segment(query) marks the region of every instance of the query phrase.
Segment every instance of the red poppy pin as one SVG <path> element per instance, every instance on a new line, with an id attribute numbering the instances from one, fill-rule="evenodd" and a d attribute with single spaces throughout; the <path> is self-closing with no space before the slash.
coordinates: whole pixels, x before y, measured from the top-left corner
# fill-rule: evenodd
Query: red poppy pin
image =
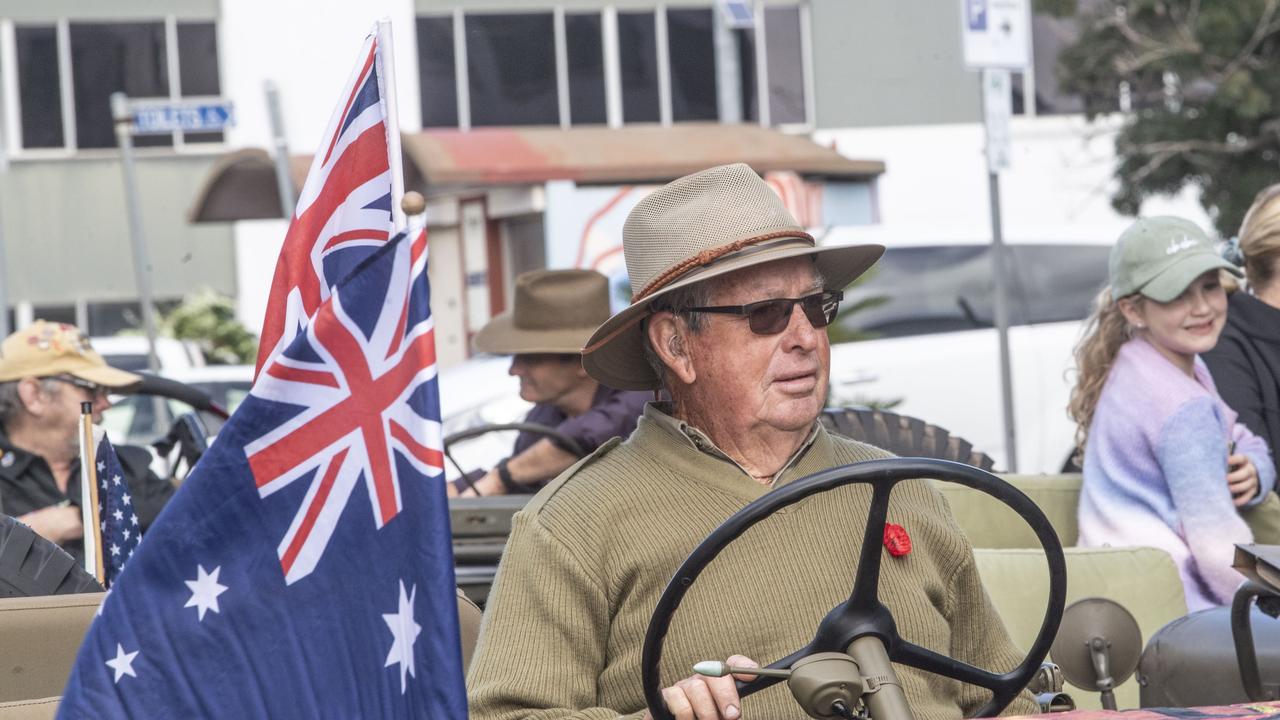
<path id="1" fill-rule="evenodd" d="M 883 542 L 890 555 L 894 557 L 901 557 L 908 554 L 912 548 L 911 540 L 905 528 L 899 525 L 892 523 L 886 523 L 883 538 Z"/>

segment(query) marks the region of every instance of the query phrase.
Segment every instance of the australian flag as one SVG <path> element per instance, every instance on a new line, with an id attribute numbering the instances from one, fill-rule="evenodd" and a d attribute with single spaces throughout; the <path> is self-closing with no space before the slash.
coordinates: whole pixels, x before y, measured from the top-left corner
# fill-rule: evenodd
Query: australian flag
<path id="1" fill-rule="evenodd" d="M 58 713 L 67 718 L 163 717 L 168 718 L 466 718 L 447 505 L 443 482 L 433 324 L 429 308 L 426 236 L 391 239 L 338 284 L 301 335 L 267 364 L 251 392 L 151 528 L 106 599 L 82 647 Z"/>
<path id="2" fill-rule="evenodd" d="M 110 588 L 123 569 L 125 563 L 133 554 L 139 543 L 142 533 L 120 462 L 107 436 L 103 434 L 95 452 L 96 475 L 99 483 L 98 506 L 102 541 L 99 548 L 104 560 L 105 586 Z"/>

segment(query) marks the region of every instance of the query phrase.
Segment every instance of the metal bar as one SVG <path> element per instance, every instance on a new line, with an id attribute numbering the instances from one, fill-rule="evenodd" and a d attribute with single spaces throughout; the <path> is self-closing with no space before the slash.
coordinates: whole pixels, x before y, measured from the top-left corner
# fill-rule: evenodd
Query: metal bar
<path id="1" fill-rule="evenodd" d="M 455 7 L 453 14 L 454 55 L 455 69 L 456 95 L 458 107 L 458 127 L 462 130 L 469 130 L 471 126 L 470 99 L 469 90 L 469 76 L 467 62 L 467 46 L 465 28 L 465 17 L 461 7 Z"/>
<path id="2" fill-rule="evenodd" d="M 812 10 L 809 1 L 804 1 L 799 6 L 799 17 L 805 112 L 805 125 L 810 128 L 816 127 L 817 122 L 816 102 L 815 93 L 816 83 L 813 53 L 812 24 Z"/>
<path id="3" fill-rule="evenodd" d="M 292 218 L 295 206 L 295 190 L 291 176 L 288 144 L 280 102 L 278 89 L 273 81 L 267 80 L 264 85 L 272 136 L 277 185 L 283 217 L 288 220 Z"/>
<path id="4" fill-rule="evenodd" d="M 655 43 L 657 62 L 660 124 L 665 127 L 672 125 L 673 117 L 671 90 L 670 58 L 667 17 L 665 3 L 660 2 L 657 6 L 654 13 L 655 31 Z"/>
<path id="5" fill-rule="evenodd" d="M 74 151 L 77 146 L 77 128 L 74 97 L 74 79 L 72 73 L 72 63 L 70 42 L 69 21 L 65 18 L 60 18 L 56 26 L 57 48 L 60 84 L 60 105 L 63 118 L 64 147 L 69 151 Z"/>
<path id="6" fill-rule="evenodd" d="M 164 20 L 165 36 L 165 51 L 168 80 L 168 94 L 171 102 L 180 100 L 182 94 L 180 76 L 180 60 L 178 48 L 177 20 L 175 15 L 167 15 Z M 185 144 L 184 133 L 180 130 L 176 130 L 171 134 L 175 150 L 180 150 Z"/>
<path id="7" fill-rule="evenodd" d="M 160 370 L 155 347 L 156 341 L 156 329 L 151 282 L 151 266 L 148 256 L 143 231 L 132 145 L 130 125 L 132 117 L 127 96 L 121 92 L 111 94 L 111 106 L 118 144 L 121 152 L 121 161 L 131 242 L 133 250 L 136 279 L 147 340 L 149 369 L 153 372 Z"/>
<path id="8" fill-rule="evenodd" d="M 1006 273 L 1008 268 L 1006 258 L 1006 249 L 1003 239 L 999 192 L 999 173 L 988 171 L 992 236 L 992 256 L 994 287 L 994 318 L 998 337 L 1000 362 L 1002 405 L 1006 459 L 1005 472 L 1015 473 L 1018 469 L 1010 354 L 1008 337 L 1009 319 Z"/>
<path id="9" fill-rule="evenodd" d="M 557 89 L 558 114 L 559 124 L 562 129 L 568 129 L 571 125 L 571 104 L 569 80 L 569 67 L 567 51 L 567 35 L 565 11 L 563 5 L 556 5 L 553 15 Z"/>
<path id="10" fill-rule="evenodd" d="M 718 8 L 713 11 L 713 32 L 717 95 L 718 117 L 721 123 L 734 124 L 742 122 L 742 81 L 737 37 L 727 23 L 722 12 Z"/>
<path id="11" fill-rule="evenodd" d="M 771 127 L 771 116 L 768 68 L 767 45 L 764 2 L 757 0 L 754 4 L 754 26 L 756 75 L 758 118 L 758 124 L 763 127 Z"/>
<path id="12" fill-rule="evenodd" d="M 609 5 L 602 10 L 602 40 L 604 57 L 607 123 L 610 128 L 622 127 L 624 120 L 618 32 L 618 19 L 616 7 Z"/>

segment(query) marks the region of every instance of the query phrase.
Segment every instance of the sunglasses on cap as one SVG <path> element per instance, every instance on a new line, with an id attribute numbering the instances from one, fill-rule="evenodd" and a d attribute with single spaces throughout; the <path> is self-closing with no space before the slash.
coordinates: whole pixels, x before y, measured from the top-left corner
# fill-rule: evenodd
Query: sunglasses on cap
<path id="1" fill-rule="evenodd" d="M 788 327 L 793 307 L 798 304 L 811 324 L 816 329 L 825 328 L 833 321 L 838 311 L 839 303 L 843 298 L 842 292 L 824 292 L 814 294 L 801 298 L 782 298 L 766 300 L 737 306 L 714 306 L 689 308 L 690 312 L 714 313 L 740 315 L 746 316 L 749 328 L 755 335 L 774 335 L 782 332 Z"/>
<path id="2" fill-rule="evenodd" d="M 96 399 L 101 397 L 106 398 L 110 392 L 110 388 L 75 376 L 65 375 L 49 376 L 49 379 L 55 380 L 66 383 L 87 391 Z"/>

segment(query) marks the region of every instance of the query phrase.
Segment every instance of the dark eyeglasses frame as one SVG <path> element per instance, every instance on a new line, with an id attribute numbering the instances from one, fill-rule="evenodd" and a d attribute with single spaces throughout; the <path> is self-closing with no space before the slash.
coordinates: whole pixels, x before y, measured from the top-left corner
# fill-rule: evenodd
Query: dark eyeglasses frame
<path id="1" fill-rule="evenodd" d="M 750 330 L 756 335 L 774 335 L 782 332 L 788 327 L 794 306 L 799 304 L 808 320 L 815 329 L 826 328 L 835 318 L 843 293 L 838 291 L 816 293 L 800 298 L 777 298 L 750 303 L 745 305 L 727 306 L 709 306 L 689 308 L 688 312 L 696 312 L 741 315 L 747 317 Z M 775 315 L 770 312 L 785 305 L 785 311 Z"/>
<path id="2" fill-rule="evenodd" d="M 106 397 L 111 393 L 111 388 L 75 376 L 65 375 L 55 375 L 48 378 L 69 384 L 81 389 L 87 391 L 96 399 L 100 397 Z"/>

